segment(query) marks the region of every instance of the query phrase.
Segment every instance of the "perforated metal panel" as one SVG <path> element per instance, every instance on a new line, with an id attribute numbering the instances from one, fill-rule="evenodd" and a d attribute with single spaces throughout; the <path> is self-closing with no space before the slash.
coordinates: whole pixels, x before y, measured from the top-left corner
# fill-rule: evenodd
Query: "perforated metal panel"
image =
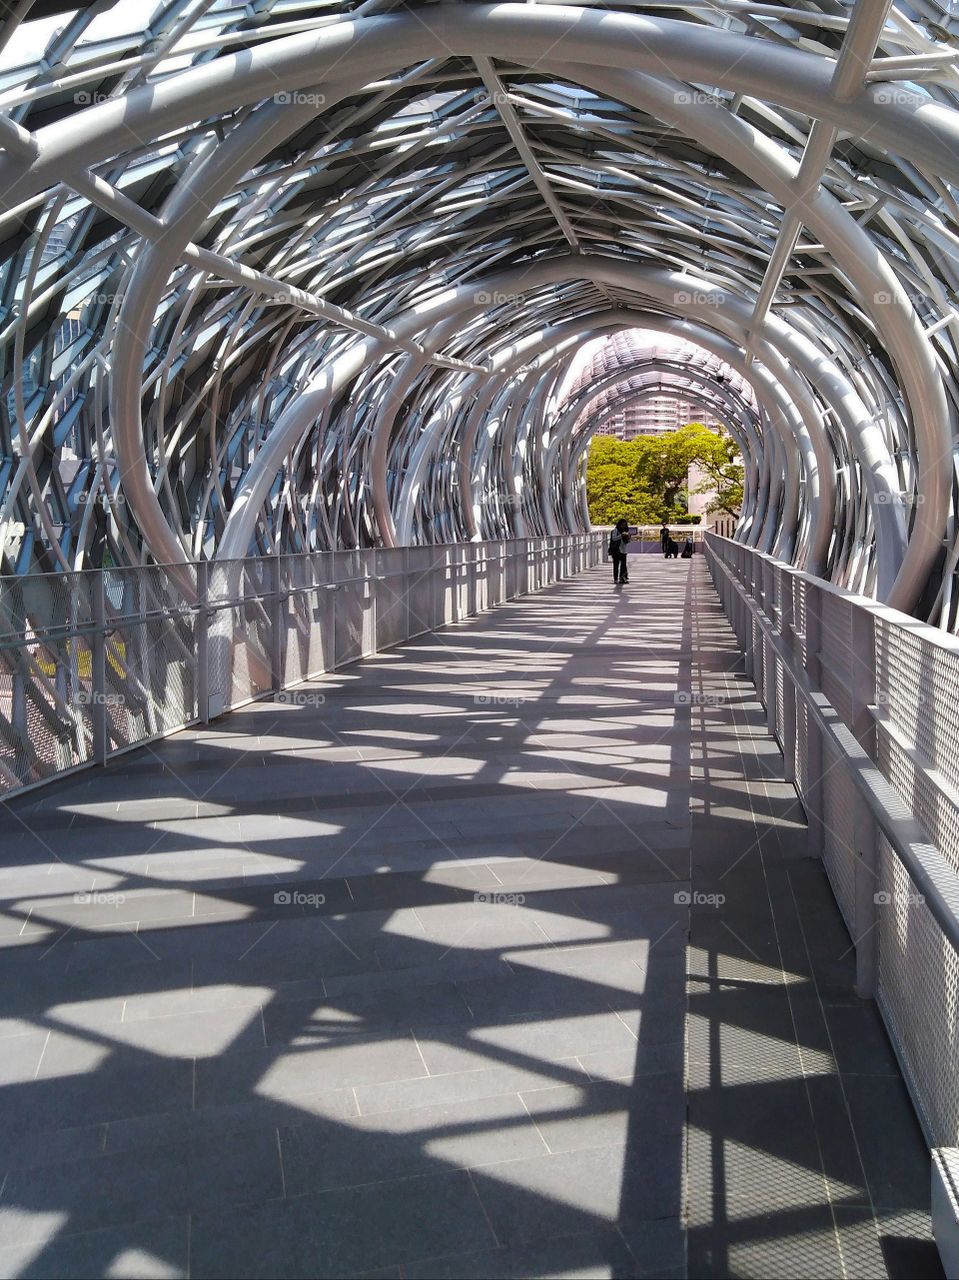
<path id="1" fill-rule="evenodd" d="M 561 565 L 585 567 L 601 562 L 604 550 L 603 534 L 542 540 L 292 555 L 169 569 L 154 566 L 0 579 L 0 794 L 7 794 L 248 701 L 270 691 L 316 675 L 483 608 L 503 597 L 508 562 L 523 562 L 512 581 L 546 586 Z"/>
<path id="2" fill-rule="evenodd" d="M 820 660 L 822 667 L 821 686 L 829 701 L 847 725 L 853 724 L 853 681 L 854 665 L 857 660 L 853 650 L 851 628 L 851 608 L 846 602 L 832 592 L 822 592 L 820 596 L 821 620 Z"/>
<path id="3" fill-rule="evenodd" d="M 891 899 L 879 910 L 879 1000 L 916 1098 L 920 1099 L 927 1129 L 938 1146 L 959 1145 L 959 1078 L 955 1069 L 959 1059 L 959 960 L 896 854 L 884 837 L 880 841 L 880 879 L 883 891 Z"/>
<path id="4" fill-rule="evenodd" d="M 792 607 L 796 656 L 811 675 L 807 629 L 811 622 L 814 593 L 821 620 L 821 689 L 847 726 L 856 728 L 869 743 L 867 708 L 856 705 L 855 698 L 872 698 L 870 678 L 873 662 L 879 718 L 871 751 L 879 769 L 948 866 L 959 872 L 959 819 L 956 792 L 959 779 L 959 654 L 954 639 L 793 574 Z M 877 997 L 929 1139 L 939 1146 L 959 1144 L 959 958 L 909 874 L 905 863 L 882 832 L 878 835 L 878 896 L 861 898 L 860 910 L 870 909 L 870 921 L 856 920 L 857 813 L 866 811 L 852 781 L 848 758 L 826 749 L 822 773 L 824 866 L 853 941 L 875 937 L 877 956 Z M 741 568 L 746 557 L 762 560 L 754 551 L 715 540 L 708 550 L 727 612 L 740 627 L 744 603 L 717 566 L 728 563 L 735 578 L 748 578 Z M 815 779 L 810 776 L 810 750 L 814 733 L 810 710 L 801 696 L 796 709 L 796 786 L 801 797 L 809 803 Z M 784 569 L 764 562 L 752 571 L 779 574 L 783 591 L 789 590 Z M 875 652 L 856 651 L 856 636 L 875 634 Z M 755 666 L 767 685 L 772 677 L 760 660 Z M 750 611 L 752 635 L 758 622 Z M 865 826 L 857 838 L 868 840 Z"/>
<path id="5" fill-rule="evenodd" d="M 856 841 L 855 832 L 855 791 L 847 771 L 836 757 L 826 752 L 823 783 L 825 840 L 824 863 L 830 882 L 851 935 L 856 937 L 854 874 Z"/>

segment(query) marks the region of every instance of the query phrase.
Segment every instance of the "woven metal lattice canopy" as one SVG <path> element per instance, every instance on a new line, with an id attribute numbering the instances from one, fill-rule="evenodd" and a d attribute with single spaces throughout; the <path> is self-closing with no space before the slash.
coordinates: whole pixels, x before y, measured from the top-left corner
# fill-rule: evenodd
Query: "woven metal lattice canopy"
<path id="1" fill-rule="evenodd" d="M 659 330 L 711 359 L 688 362 L 694 384 L 726 411 L 747 458 L 747 494 L 736 537 L 820 575 L 953 626 L 956 541 L 955 437 L 959 254 L 959 17 L 933 0 L 900 3 L 404 4 L 274 0 L 252 6 L 199 0 L 160 5 L 21 0 L 0 26 L 0 453 L 4 573 L 320 549 L 555 534 L 584 528 L 583 456 L 591 425 L 557 395 L 583 342 L 640 328 Z"/>

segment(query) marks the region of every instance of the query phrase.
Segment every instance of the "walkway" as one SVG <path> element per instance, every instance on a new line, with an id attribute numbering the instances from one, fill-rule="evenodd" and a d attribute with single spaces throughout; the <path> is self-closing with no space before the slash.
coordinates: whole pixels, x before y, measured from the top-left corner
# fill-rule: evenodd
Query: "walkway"
<path id="1" fill-rule="evenodd" d="M 0 1196 L 0 1274 L 118 1276 L 684 1276 L 689 1276 L 935 1276 L 937 1264 L 928 1236 L 928 1159 L 875 1010 L 851 996 L 852 954 L 819 864 L 804 857 L 804 827 L 703 566 L 645 557 L 619 595 L 603 569 L 365 662 L 274 703 L 264 703 L 17 802 L 4 839 L 0 1106 L 6 1174 Z"/>

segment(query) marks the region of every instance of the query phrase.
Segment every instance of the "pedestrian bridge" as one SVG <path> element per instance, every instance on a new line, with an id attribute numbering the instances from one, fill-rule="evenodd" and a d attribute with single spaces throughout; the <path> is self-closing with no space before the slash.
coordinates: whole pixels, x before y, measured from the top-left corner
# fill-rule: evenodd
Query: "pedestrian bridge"
<path id="1" fill-rule="evenodd" d="M 689 563 L 643 556 L 625 589 L 613 590 L 599 534 L 534 542 L 347 553 L 244 563 L 172 588 L 162 569 L 105 571 L 33 584 L 48 594 L 47 633 L 20 637 L 24 664 L 7 694 L 2 902 L 2 1275 L 325 1276 L 934 1276 L 941 1273 L 930 1216 L 930 1148 L 952 1147 L 956 1121 L 956 895 L 948 855 L 957 759 L 944 706 L 959 654 L 952 638 L 717 537 Z M 8 595 L 9 649 L 19 605 Z"/>

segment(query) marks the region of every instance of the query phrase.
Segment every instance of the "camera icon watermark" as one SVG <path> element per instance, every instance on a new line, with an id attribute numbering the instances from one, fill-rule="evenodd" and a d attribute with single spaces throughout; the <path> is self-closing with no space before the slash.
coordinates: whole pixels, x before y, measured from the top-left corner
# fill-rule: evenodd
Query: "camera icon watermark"
<path id="1" fill-rule="evenodd" d="M 492 905 L 521 906 L 525 904 L 526 898 L 523 893 L 476 892 L 474 896 L 474 902 L 481 904 Z"/>
<path id="2" fill-rule="evenodd" d="M 119 491 L 115 493 L 93 492 L 78 495 L 76 501 L 79 506 L 89 506 L 94 505 L 106 510 L 116 507 L 125 505 L 125 497 Z"/>
<path id="3" fill-rule="evenodd" d="M 78 905 L 92 905 L 118 907 L 125 903 L 125 895 L 118 892 L 91 891 L 74 893 L 73 902 Z"/>
<path id="4" fill-rule="evenodd" d="M 325 105 L 327 100 L 326 95 L 320 93 L 291 90 L 292 91 L 281 91 L 273 95 L 273 102 L 279 105 L 288 105 L 321 107 Z"/>
<path id="5" fill-rule="evenodd" d="M 678 691 L 673 695 L 674 706 L 718 706 L 725 705 L 727 701 L 726 697 L 719 694 L 688 691 Z"/>
<path id="6" fill-rule="evenodd" d="M 514 304 L 520 300 L 521 295 L 514 293 L 479 290 L 473 296 L 473 300 L 476 305 L 491 306 Z"/>
<path id="7" fill-rule="evenodd" d="M 80 90 L 73 95 L 73 101 L 76 106 L 82 107 L 99 104 L 110 100 L 108 95 L 98 91 L 84 90 Z"/>
<path id="8" fill-rule="evenodd" d="M 927 495 L 920 493 L 891 492 L 885 491 L 876 494 L 875 501 L 877 505 L 891 505 L 899 503 L 906 506 L 920 506 L 924 504 Z"/>
<path id="9" fill-rule="evenodd" d="M 721 102 L 716 96 L 703 91 L 690 89 L 677 91 L 673 95 L 673 102 L 678 105 L 700 105 L 721 106 Z"/>
<path id="10" fill-rule="evenodd" d="M 874 91 L 873 100 L 878 104 L 904 106 L 918 106 L 929 100 L 916 92 L 898 86 L 886 84 L 879 87 Z"/>
<path id="11" fill-rule="evenodd" d="M 476 706 L 505 706 L 517 708 L 530 700 L 521 695 L 510 694 L 483 693 L 474 695 L 473 701 Z"/>
<path id="12" fill-rule="evenodd" d="M 892 289 L 875 291 L 873 295 L 873 302 L 879 306 L 898 305 L 918 306 L 928 301 L 927 296 L 920 292 L 912 292 L 897 287 Z"/>
<path id="13" fill-rule="evenodd" d="M 875 699 L 875 705 L 883 707 L 901 706 L 908 704 L 915 708 L 919 708 L 935 700 L 918 690 L 910 691 L 907 696 L 900 691 L 896 697 L 889 690 L 876 690 Z"/>
<path id="14" fill-rule="evenodd" d="M 681 890 L 676 892 L 673 897 L 674 904 L 681 906 L 708 906 L 718 908 L 726 903 L 726 895 L 719 893 L 704 893 L 700 891 Z"/>
<path id="15" fill-rule="evenodd" d="M 673 297 L 674 304 L 678 306 L 723 306 L 727 300 L 727 294 L 721 290 L 712 289 L 710 290 L 679 290 L 674 292 Z"/>
<path id="16" fill-rule="evenodd" d="M 278 890 L 274 892 L 273 899 L 274 904 L 280 906 L 307 906 L 316 909 L 324 905 L 326 901 L 325 894 L 308 892 L 296 890 Z"/>
<path id="17" fill-rule="evenodd" d="M 510 100 L 510 96 L 508 92 L 499 90 L 491 92 L 485 89 L 477 94 L 476 100 L 479 105 L 492 105 L 499 106 L 508 104 Z"/>
<path id="18" fill-rule="evenodd" d="M 302 690 L 281 690 L 274 695 L 273 702 L 281 704 L 308 707 L 320 707 L 326 703 L 326 695 L 317 692 Z"/>
<path id="19" fill-rule="evenodd" d="M 924 905 L 926 900 L 924 895 L 919 893 L 900 891 L 879 891 L 873 895 L 874 904 L 878 906 L 900 905 L 913 906 Z"/>
<path id="20" fill-rule="evenodd" d="M 126 701 L 125 695 L 118 693 L 104 692 L 100 690 L 92 690 L 80 689 L 75 694 L 72 701 L 75 706 L 93 706 L 122 707 Z"/>

